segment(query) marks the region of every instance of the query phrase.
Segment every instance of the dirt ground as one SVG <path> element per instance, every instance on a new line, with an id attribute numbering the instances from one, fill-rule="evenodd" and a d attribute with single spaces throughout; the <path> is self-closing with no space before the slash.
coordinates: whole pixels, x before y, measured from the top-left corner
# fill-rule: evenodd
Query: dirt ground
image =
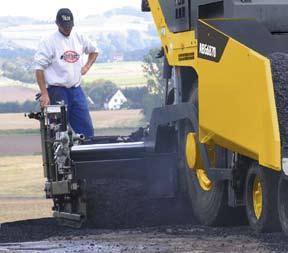
<path id="1" fill-rule="evenodd" d="M 43 218 L 2 224 L 0 231 L 0 252 L 74 252 L 95 252 L 108 253 L 112 252 L 143 253 L 150 253 L 159 252 L 164 253 L 213 252 L 288 252 L 288 240 L 282 233 L 264 234 L 258 234 L 249 229 L 248 226 L 228 228 L 214 228 L 195 225 L 169 226 L 154 227 L 134 229 L 112 230 L 90 229 L 77 229 L 65 228 L 58 225 L 54 219 L 50 218 Z"/>
<path id="2" fill-rule="evenodd" d="M 9 135 L 5 136 L 0 136 L 0 156 L 6 155 L 4 156 L 26 155 L 37 154 L 41 154 L 41 139 L 40 135 Z"/>
<path id="3" fill-rule="evenodd" d="M 92 111 L 90 112 L 94 128 L 96 129 L 111 128 L 119 127 L 124 128 L 136 128 L 140 126 L 145 126 L 144 117 L 140 109 L 134 110 L 127 110 L 105 111 Z M 37 130 L 40 128 L 38 120 L 30 119 L 24 117 L 24 113 L 0 113 L 0 120 L 1 124 L 0 126 L 0 130 L 20 130 L 27 129 L 31 130 L 32 129 Z"/>
<path id="4" fill-rule="evenodd" d="M 4 86 L 0 87 L 0 100 L 2 103 L 9 102 L 17 102 L 22 103 L 28 100 L 29 101 L 33 101 L 35 98 L 35 94 L 37 93 L 37 89 L 35 89 L 19 86 Z"/>

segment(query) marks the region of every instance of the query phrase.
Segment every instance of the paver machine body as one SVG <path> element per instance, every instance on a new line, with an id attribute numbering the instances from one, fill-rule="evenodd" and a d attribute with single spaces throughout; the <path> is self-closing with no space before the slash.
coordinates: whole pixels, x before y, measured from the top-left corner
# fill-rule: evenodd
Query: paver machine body
<path id="1" fill-rule="evenodd" d="M 288 233 L 288 208 L 287 204 L 288 176 L 288 123 L 286 111 L 288 110 L 288 2 L 277 0 L 272 1 L 264 0 L 142 0 L 142 11 L 151 11 L 162 44 L 165 60 L 164 69 L 172 69 L 173 78 L 168 73 L 164 77 L 169 85 L 169 78 L 173 79 L 173 87 L 167 90 L 167 97 L 165 106 L 153 110 L 149 127 L 127 136 L 96 137 L 84 140 L 82 136 L 75 135 L 66 127 L 65 106 L 47 107 L 40 113 L 30 115 L 40 120 L 41 126 L 44 168 L 47 178 L 46 189 L 47 197 L 54 199 L 54 215 L 63 220 L 81 222 L 95 220 L 104 226 L 114 220 L 114 225 L 118 227 L 124 224 L 156 225 L 160 218 L 153 219 L 158 204 L 165 206 L 165 212 L 159 216 L 175 217 L 183 215 L 177 209 L 180 193 L 188 193 L 189 198 L 183 200 L 191 204 L 191 211 L 201 224 L 210 225 L 224 225 L 243 222 L 246 216 L 251 226 L 257 231 L 272 231 L 279 230 L 281 225 L 284 231 Z M 101 221 L 97 219 L 101 207 L 107 215 L 101 216 Z M 167 198 L 176 199 L 174 203 L 162 201 Z M 146 202 L 149 195 L 153 195 L 152 201 Z"/>
<path id="2" fill-rule="evenodd" d="M 287 232 L 287 123 L 287 91 L 288 11 L 287 1 L 249 0 L 226 0 L 222 1 L 204 0 L 178 0 L 174 1 L 156 0 L 142 1 L 143 10 L 151 10 L 169 65 L 174 66 L 175 74 L 174 104 L 187 102 L 192 104 L 197 115 L 197 120 L 188 117 L 180 123 L 180 145 L 185 143 L 182 153 L 186 156 L 186 166 L 190 171 L 187 176 L 189 192 L 194 213 L 201 223 L 206 224 L 223 223 L 229 215 L 234 215 L 234 221 L 241 214 L 241 206 L 246 207 L 247 218 L 251 226 L 260 231 L 271 231 L 279 228 L 279 217 L 283 229 Z"/>

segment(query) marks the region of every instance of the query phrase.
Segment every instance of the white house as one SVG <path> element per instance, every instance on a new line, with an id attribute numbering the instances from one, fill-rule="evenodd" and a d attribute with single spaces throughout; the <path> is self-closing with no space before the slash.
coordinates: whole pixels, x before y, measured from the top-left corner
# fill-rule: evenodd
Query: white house
<path id="1" fill-rule="evenodd" d="M 128 101 L 127 100 L 123 93 L 122 94 L 121 90 L 118 90 L 108 101 L 105 105 L 104 104 L 105 109 L 112 110 L 119 110 L 124 103 Z"/>
<path id="2" fill-rule="evenodd" d="M 113 56 L 113 61 L 116 62 L 120 62 L 124 60 L 124 58 L 123 54 L 119 53 L 115 53 Z"/>

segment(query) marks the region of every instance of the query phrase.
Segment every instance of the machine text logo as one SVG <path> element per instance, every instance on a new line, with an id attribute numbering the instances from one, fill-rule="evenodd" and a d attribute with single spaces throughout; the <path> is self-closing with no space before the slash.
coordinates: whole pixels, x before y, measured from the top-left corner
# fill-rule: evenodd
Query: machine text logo
<path id="1" fill-rule="evenodd" d="M 199 50 L 200 54 L 215 58 L 217 57 L 217 52 L 216 47 L 206 44 L 202 43 L 200 43 L 199 46 Z"/>

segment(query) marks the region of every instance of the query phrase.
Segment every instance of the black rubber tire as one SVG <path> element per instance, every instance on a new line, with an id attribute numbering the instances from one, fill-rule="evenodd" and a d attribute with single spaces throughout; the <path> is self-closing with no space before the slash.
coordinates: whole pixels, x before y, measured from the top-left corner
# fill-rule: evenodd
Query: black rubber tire
<path id="1" fill-rule="evenodd" d="M 271 64 L 275 97 L 280 134 L 281 144 L 281 153 L 282 157 L 287 158 L 288 156 L 288 123 L 287 119 L 288 107 L 288 84 L 288 53 L 274 53 L 269 56 Z M 278 210 L 281 226 L 284 232 L 288 235 L 288 199 L 287 197 L 288 183 L 283 174 L 279 181 L 278 190 Z"/>
<path id="2" fill-rule="evenodd" d="M 273 80 L 275 102 L 276 104 L 278 120 L 280 133 L 282 157 L 288 157 L 288 123 L 287 119 L 288 109 L 288 84 L 287 86 L 288 80 L 288 54 L 282 53 L 274 53 L 269 56 L 271 64 Z"/>
<path id="3" fill-rule="evenodd" d="M 288 181 L 287 176 L 282 175 L 279 180 L 278 189 L 278 208 L 279 218 L 282 229 L 287 236 L 288 236 L 288 194 L 287 196 L 288 190 Z"/>
<path id="4" fill-rule="evenodd" d="M 187 184 L 187 189 L 193 212 L 194 215 L 201 225 L 205 225 L 214 226 L 225 226 L 235 224 L 242 224 L 245 219 L 245 212 L 240 208 L 232 208 L 228 207 L 228 200 L 227 181 L 220 181 L 213 183 L 212 189 L 209 191 L 204 191 L 201 187 L 198 180 L 195 170 L 190 170 L 187 164 L 186 159 L 184 159 L 185 163 L 186 178 Z M 191 123 L 189 120 L 185 120 L 184 125 L 184 130 L 182 143 L 184 144 L 182 153 L 184 154 L 186 143 L 186 137 L 187 133 L 195 131 L 194 130 Z M 225 154 L 225 149 L 216 146 L 215 156 L 216 160 L 216 166 L 223 167 L 223 157 Z M 191 95 L 189 101 L 190 102 L 195 105 L 198 110 L 198 90 L 196 89 Z"/>
<path id="5" fill-rule="evenodd" d="M 260 232 L 271 232 L 280 231 L 280 224 L 278 215 L 277 204 L 277 192 L 279 177 L 279 173 L 272 170 L 259 165 L 255 162 L 251 164 L 246 177 L 245 188 L 246 211 L 249 224 L 255 231 Z M 256 176 L 260 177 L 259 178 L 262 190 L 262 211 L 259 219 L 256 217 L 253 204 L 253 184 Z"/>
<path id="6" fill-rule="evenodd" d="M 224 221 L 225 221 L 225 217 L 223 217 L 223 210 L 225 209 L 224 204 L 226 202 L 225 191 L 226 190 L 225 183 L 223 182 L 214 183 L 210 191 L 204 191 L 200 185 L 195 171 L 190 171 L 186 163 L 186 174 L 188 193 L 190 200 L 194 216 L 196 217 L 200 224 L 205 225 L 213 226 L 222 225 L 226 225 Z M 186 127 L 186 131 L 190 128 Z"/>

